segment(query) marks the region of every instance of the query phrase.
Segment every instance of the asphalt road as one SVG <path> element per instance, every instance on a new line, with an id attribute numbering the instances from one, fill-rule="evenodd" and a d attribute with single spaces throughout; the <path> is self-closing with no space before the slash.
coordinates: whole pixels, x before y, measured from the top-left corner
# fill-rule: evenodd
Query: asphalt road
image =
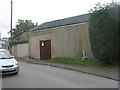
<path id="1" fill-rule="evenodd" d="M 36 64 L 32 64 L 28 63 L 20 62 L 20 71 L 18 75 L 3 77 L 2 80 L 2 87 L 5 88 L 118 88 L 118 82 L 113 80 L 96 76 L 82 73 L 75 71 L 64 69 L 48 66 L 40 65 Z"/>

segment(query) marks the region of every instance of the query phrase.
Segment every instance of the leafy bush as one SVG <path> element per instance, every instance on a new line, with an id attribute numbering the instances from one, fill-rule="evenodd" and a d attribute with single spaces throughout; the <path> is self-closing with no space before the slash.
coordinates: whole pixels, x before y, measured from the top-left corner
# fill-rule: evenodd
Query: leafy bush
<path id="1" fill-rule="evenodd" d="M 114 2 L 111 3 L 106 5 L 102 5 L 99 3 L 97 4 L 95 8 L 91 10 L 90 15 L 89 30 L 91 46 L 93 53 L 95 57 L 103 62 L 103 64 L 117 64 L 118 62 L 118 60 L 120 56 L 118 54 L 118 45 L 119 47 L 118 43 L 120 36 L 118 35 L 120 30 L 120 28 L 118 26 L 120 26 L 120 22 L 119 25 L 118 24 L 119 21 L 118 14 L 119 16 L 118 9 L 120 6 L 120 5 Z"/>

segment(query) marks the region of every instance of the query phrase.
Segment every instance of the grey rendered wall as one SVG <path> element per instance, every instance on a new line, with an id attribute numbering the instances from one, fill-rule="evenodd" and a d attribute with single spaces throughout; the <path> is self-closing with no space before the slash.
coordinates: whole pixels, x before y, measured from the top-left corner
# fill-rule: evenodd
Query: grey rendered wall
<path id="1" fill-rule="evenodd" d="M 26 44 L 18 44 L 17 47 L 17 57 L 19 58 L 28 57 L 28 51 L 29 53 L 28 48 L 28 43 Z"/>
<path id="2" fill-rule="evenodd" d="M 12 48 L 12 53 L 15 57 L 19 56 L 17 54 L 17 45 L 13 45 Z"/>
<path id="3" fill-rule="evenodd" d="M 29 44 L 29 54 L 31 58 L 40 59 L 40 41 L 43 40 L 51 40 L 51 35 L 52 31 L 50 30 L 45 30 L 41 32 L 37 32 L 29 35 L 29 40 L 28 38 Z"/>
<path id="4" fill-rule="evenodd" d="M 28 57 L 29 56 L 28 52 L 29 53 L 28 49 L 29 51 L 28 47 L 28 43 L 26 44 L 21 44 L 13 45 L 12 48 L 12 52 L 15 57 L 20 58 Z"/>
<path id="5" fill-rule="evenodd" d="M 55 28 L 56 30 L 55 29 L 52 35 L 53 38 L 52 39 L 53 44 L 54 42 L 53 46 L 54 48 L 52 49 L 54 49 L 52 54 L 54 58 L 55 57 L 65 57 L 80 58 L 82 55 L 82 51 L 84 50 L 88 57 L 93 57 L 91 50 L 90 42 L 89 39 L 88 24 L 86 23 L 80 23 L 82 24 L 77 24 L 63 27 Z"/>
<path id="6" fill-rule="evenodd" d="M 80 58 L 82 54 L 83 49 L 89 58 L 90 57 L 93 58 L 92 51 L 91 53 L 91 48 L 89 39 L 88 24 L 89 23 L 79 23 L 81 24 L 76 24 L 72 25 L 64 26 L 48 29 L 44 29 L 43 31 L 29 34 L 29 48 L 30 52 L 29 53 L 31 57 L 36 59 L 40 59 L 40 46 L 39 44 L 40 40 L 51 40 L 51 50 L 52 58 L 57 57 L 67 57 L 76 58 Z"/>

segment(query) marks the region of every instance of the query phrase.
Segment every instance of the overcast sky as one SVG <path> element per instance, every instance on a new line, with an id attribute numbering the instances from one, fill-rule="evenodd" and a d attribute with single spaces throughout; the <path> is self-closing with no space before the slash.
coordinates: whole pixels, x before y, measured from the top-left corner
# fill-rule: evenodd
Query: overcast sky
<path id="1" fill-rule="evenodd" d="M 73 16 L 75 16 L 88 13 L 89 10 L 94 7 L 97 2 L 104 4 L 112 2 L 112 0 L 13 0 L 13 28 L 14 28 L 18 19 L 22 19 L 24 20 L 26 19 L 31 20 L 35 23 L 38 22 L 38 24 L 39 24 L 50 21 L 54 20 L 61 19 Z M 0 0 L 0 32 L 2 35 L 2 37 L 8 37 L 11 35 L 7 34 L 10 30 L 10 13 L 11 3 L 10 5 L 11 0 Z"/>

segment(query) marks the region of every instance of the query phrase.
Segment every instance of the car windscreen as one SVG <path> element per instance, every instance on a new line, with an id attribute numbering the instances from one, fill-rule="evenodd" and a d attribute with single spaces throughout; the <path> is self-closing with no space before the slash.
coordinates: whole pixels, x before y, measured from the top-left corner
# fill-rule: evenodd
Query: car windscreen
<path id="1" fill-rule="evenodd" d="M 5 51 L 0 51 L 0 57 L 1 61 L 3 59 L 10 59 L 12 57 L 10 53 Z"/>

